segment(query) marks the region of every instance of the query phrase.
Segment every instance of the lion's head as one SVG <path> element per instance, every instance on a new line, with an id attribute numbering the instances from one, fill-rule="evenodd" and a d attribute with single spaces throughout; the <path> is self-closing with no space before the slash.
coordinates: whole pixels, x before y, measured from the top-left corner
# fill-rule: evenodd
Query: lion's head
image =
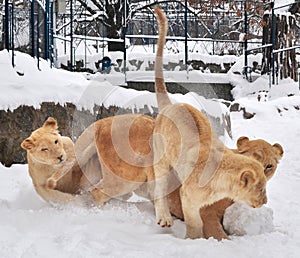
<path id="1" fill-rule="evenodd" d="M 36 130 L 26 139 L 22 142 L 21 147 L 27 151 L 31 158 L 37 162 L 50 165 L 58 165 L 62 164 L 66 159 L 66 153 L 63 145 L 62 138 L 58 131 L 58 127 L 57 122 L 54 118 L 50 117 L 45 121 L 42 127 Z"/>
<path id="2" fill-rule="evenodd" d="M 252 158 L 248 157 L 243 157 L 244 161 L 243 166 L 240 172 L 240 178 L 239 191 L 241 200 L 245 201 L 248 205 L 255 208 L 260 207 L 264 204 L 267 203 L 266 186 L 267 179 L 264 173 L 264 169 L 262 164 Z"/>
<path id="3" fill-rule="evenodd" d="M 260 139 L 254 140 L 250 140 L 246 137 L 243 136 L 238 139 L 237 144 L 238 153 L 254 158 L 262 164 L 264 168 L 264 172 L 268 180 L 273 176 L 277 167 L 277 165 L 279 161 L 282 157 L 284 152 L 282 147 L 280 144 L 276 143 L 272 145 L 265 141 Z"/>

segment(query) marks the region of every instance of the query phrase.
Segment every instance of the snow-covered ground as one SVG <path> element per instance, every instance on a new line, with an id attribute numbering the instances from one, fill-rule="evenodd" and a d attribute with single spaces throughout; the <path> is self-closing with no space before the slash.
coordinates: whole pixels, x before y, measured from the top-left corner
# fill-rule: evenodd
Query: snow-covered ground
<path id="1" fill-rule="evenodd" d="M 227 228 L 239 234 L 239 236 L 232 236 L 232 240 L 217 241 L 213 239 L 200 239 L 194 240 L 184 239 L 185 227 L 183 222 L 176 220 L 173 228 L 163 229 L 156 225 L 153 206 L 148 202 L 131 203 L 113 200 L 100 209 L 92 207 L 80 207 L 68 206 L 59 208 L 50 206 L 35 193 L 28 171 L 27 165 L 14 165 L 10 168 L 0 167 L 0 257 L 10 258 L 23 257 L 173 257 L 263 257 L 280 257 L 297 258 L 300 252 L 300 164 L 298 159 L 300 142 L 300 99 L 297 84 L 288 81 L 277 87 L 279 94 L 272 95 L 270 100 L 258 102 L 256 94 L 248 95 L 246 81 L 229 74 L 230 78 L 236 82 L 237 102 L 256 115 L 251 119 L 245 120 L 241 112 L 231 113 L 232 130 L 234 142 L 239 136 L 246 135 L 251 139 L 262 138 L 272 143 L 278 142 L 283 146 L 285 153 L 275 175 L 268 184 L 268 204 L 259 209 L 251 209 L 240 204 L 227 210 L 225 219 Z M 20 59 L 25 58 L 27 66 L 21 60 L 14 70 L 5 57 L 6 53 L 0 52 L 0 90 L 0 109 L 13 109 L 22 104 L 38 106 L 41 101 L 52 100 L 56 102 L 74 101 L 86 108 L 96 99 L 97 95 L 107 91 L 109 98 L 98 97 L 97 101 L 105 101 L 109 104 L 122 101 L 122 105 L 142 106 L 141 97 L 148 106 L 155 102 L 151 93 L 115 88 L 108 81 L 98 82 L 93 86 L 81 74 L 71 74 L 64 71 L 49 70 L 44 64 L 42 71 L 35 69 L 34 61 L 19 55 Z M 178 94 L 174 99 L 189 102 L 193 101 L 192 95 L 183 96 Z M 266 89 L 267 80 L 261 78 L 261 89 Z M 15 69 L 21 70 L 25 76 L 16 76 Z M 291 92 L 284 89 L 293 89 L 294 97 L 285 97 Z M 95 90 L 89 94 L 85 90 L 89 85 Z M 133 102 L 128 103 L 127 96 L 132 96 Z M 256 84 L 256 93 L 260 90 Z M 137 99 L 138 103 L 132 103 Z"/>

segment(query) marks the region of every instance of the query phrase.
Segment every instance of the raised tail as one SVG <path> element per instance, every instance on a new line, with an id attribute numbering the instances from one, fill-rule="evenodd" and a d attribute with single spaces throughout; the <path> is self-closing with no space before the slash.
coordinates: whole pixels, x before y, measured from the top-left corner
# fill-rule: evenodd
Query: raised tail
<path id="1" fill-rule="evenodd" d="M 155 88 L 158 105 L 159 111 L 163 109 L 167 105 L 171 104 L 170 97 L 169 99 L 164 79 L 163 70 L 163 49 L 165 44 L 167 31 L 168 29 L 168 22 L 164 11 L 162 10 L 157 6 L 155 6 L 154 9 L 157 19 L 159 27 L 159 36 L 157 44 L 157 49 L 155 65 Z"/>

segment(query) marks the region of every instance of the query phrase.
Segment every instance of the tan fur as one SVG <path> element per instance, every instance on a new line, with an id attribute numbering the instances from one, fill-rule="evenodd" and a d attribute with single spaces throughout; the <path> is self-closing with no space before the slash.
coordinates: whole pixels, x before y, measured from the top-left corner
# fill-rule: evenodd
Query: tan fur
<path id="1" fill-rule="evenodd" d="M 146 182 L 148 182 L 147 186 L 150 186 L 154 176 L 152 164 L 153 158 L 151 147 L 151 142 L 154 125 L 154 120 L 150 117 L 142 115 L 119 115 L 121 116 L 110 117 L 102 119 L 94 123 L 84 131 L 75 144 L 75 148 L 76 158 L 86 178 L 86 183 L 82 188 L 90 191 L 98 206 L 101 206 L 110 199 L 114 197 L 119 197 L 137 190 Z M 101 181 L 98 180 L 99 171 L 93 171 L 93 167 L 86 167 L 94 156 L 97 152 L 97 159 L 101 167 Z M 148 194 L 154 190 L 147 189 L 143 194 L 148 197 Z M 58 180 L 59 174 L 56 179 L 50 178 L 51 182 Z"/>
<path id="2" fill-rule="evenodd" d="M 156 120 L 154 134 L 160 137 L 153 137 L 154 159 L 156 163 L 154 167 L 155 177 L 155 206 L 157 221 L 161 226 L 171 226 L 173 222 L 167 202 L 168 184 L 171 168 L 175 171 L 177 176 L 182 184 L 180 191 L 181 203 L 186 225 L 186 238 L 192 238 L 203 237 L 203 229 L 201 216 L 199 216 L 200 208 L 214 203 L 226 197 L 235 200 L 240 200 L 244 201 L 253 207 L 259 207 L 264 204 L 267 200 L 265 188 L 266 186 L 266 179 L 262 165 L 252 158 L 237 154 L 224 146 L 216 137 L 207 118 L 198 110 L 187 104 L 170 104 L 165 85 L 162 83 L 164 78 L 160 78 L 160 80 L 156 80 L 156 90 L 159 94 L 158 96 L 159 114 Z M 164 38 L 166 34 L 167 22 L 165 15 L 157 6 L 155 10 L 160 27 L 159 37 Z M 157 60 L 161 60 L 162 56 L 158 56 L 162 51 L 164 40 L 159 40 Z M 156 66 L 159 71 L 155 74 L 162 75 L 162 65 Z M 162 103 L 159 103 L 164 95 L 166 100 Z"/>
<path id="3" fill-rule="evenodd" d="M 79 182 L 82 175 L 80 170 L 77 166 L 76 168 L 73 144 L 72 140 L 67 137 L 60 136 L 57 129 L 58 129 L 57 123 L 55 119 L 50 117 L 46 121 L 42 127 L 36 130 L 26 139 L 22 142 L 21 147 L 27 151 L 27 155 L 29 171 L 31 177 L 36 191 L 45 200 L 50 202 L 63 204 L 71 202 L 80 202 L 82 201 L 81 197 L 73 195 L 79 190 Z M 56 186 L 49 187 L 47 185 L 48 178 L 57 173 L 64 176 L 62 178 Z M 74 166 L 73 171 L 69 170 Z M 52 182 L 48 182 L 50 186 Z"/>
<path id="4" fill-rule="evenodd" d="M 264 168 L 264 172 L 268 180 L 273 176 L 277 167 L 278 161 L 282 158 L 283 154 L 283 150 L 280 144 L 276 143 L 277 144 L 272 145 L 265 141 L 261 139 L 255 140 L 250 140 L 245 136 L 239 138 L 237 142 L 237 149 L 231 151 L 236 153 L 240 153 L 247 156 L 254 158 L 262 164 Z M 211 205 L 204 207 L 200 209 L 201 217 L 203 221 L 203 233 L 205 238 L 213 237 L 218 240 L 225 239 L 229 239 L 228 235 L 225 232 L 222 225 L 222 222 L 225 211 L 233 202 L 232 200 L 227 198 L 228 199 L 223 199 Z M 180 197 L 179 188 L 168 195 L 168 202 L 170 209 L 171 213 L 177 217 L 177 218 L 184 219 L 184 216 L 182 210 Z"/>
<path id="5" fill-rule="evenodd" d="M 99 151 L 101 156 L 109 150 L 105 158 L 112 168 L 113 175 L 120 173 L 118 160 L 120 159 L 119 154 L 112 149 L 112 140 L 101 141 L 103 138 L 107 139 L 111 139 L 112 122 L 114 118 L 108 118 L 97 122 L 88 128 L 82 135 L 77 142 L 76 151 L 81 164 L 87 178 L 83 177 L 80 168 L 76 163 L 70 171 L 70 161 L 74 159 L 73 143 L 69 137 L 60 137 L 64 143 L 64 150 L 60 149 L 61 152 L 66 152 L 68 158 L 68 162 L 63 162 L 59 167 L 45 156 L 41 161 L 43 154 L 38 153 L 38 148 L 30 148 L 31 158 L 29 164 L 30 173 L 33 179 L 34 185 L 41 185 L 35 182 L 42 182 L 42 187 L 38 186 L 38 193 L 48 201 L 58 202 L 63 191 L 63 203 L 71 201 L 74 197 L 73 195 L 65 195 L 64 193 L 77 193 L 81 190 L 86 190 L 91 188 L 91 186 L 99 182 L 101 175 L 101 169 L 94 143 L 96 130 L 101 135 L 102 139 L 98 138 Z M 222 227 L 221 222 L 225 209 L 233 202 L 229 199 L 224 199 L 210 206 L 201 209 L 204 226 L 204 236 L 219 239 L 224 238 L 227 236 Z M 131 121 L 136 118 L 135 124 L 131 129 L 131 135 L 136 135 L 136 137 L 131 136 L 130 141 L 134 151 L 150 155 L 149 143 L 151 139 L 154 126 L 154 120 L 149 117 L 126 115 L 122 118 Z M 283 152 L 280 144 L 271 145 L 262 140 L 249 141 L 247 137 L 241 137 L 238 141 L 238 149 L 234 152 L 243 151 L 245 155 L 253 153 L 264 153 L 265 167 L 265 171 L 269 171 L 269 166 L 274 160 L 278 161 L 281 157 Z M 25 140 L 22 145 L 29 152 L 29 143 L 36 142 L 40 139 L 40 144 L 46 139 L 47 146 L 51 145 L 53 134 L 57 136 L 57 127 L 56 121 L 50 117 L 46 123 L 48 126 L 44 126 L 33 133 L 32 136 Z M 179 188 L 168 196 L 171 213 L 179 218 L 183 219 L 183 215 L 181 207 Z M 139 182 L 142 174 L 142 180 L 153 180 L 153 168 L 149 165 L 147 169 L 143 167 L 135 167 L 136 174 L 130 174 L 129 182 Z M 152 195 L 147 187 L 140 189 L 135 183 L 133 188 L 129 187 L 120 193 L 115 193 L 110 195 L 119 196 L 128 193 L 133 189 L 141 195 L 148 197 Z M 129 128 L 120 119 L 120 123 L 116 123 L 117 127 L 120 131 L 125 131 Z M 48 175 L 41 173 L 31 173 L 37 171 L 45 171 L 45 168 L 52 175 L 47 181 Z M 50 120 L 56 125 L 54 128 L 48 128 Z M 151 156 L 143 155 L 142 158 L 147 158 L 150 163 Z M 277 162 L 273 168 L 273 172 L 268 174 L 272 176 L 276 168 Z M 47 195 L 39 189 L 46 188 Z M 110 173 L 107 178 L 114 180 Z M 39 135 L 44 135 L 42 140 Z M 125 146 L 118 146 L 124 148 L 127 153 Z M 106 126 L 106 130 L 100 131 Z M 139 130 L 138 135 L 134 132 Z M 146 165 L 146 160 L 142 162 Z M 116 189 L 120 189 L 118 184 Z M 95 195 L 97 197 L 98 189 Z M 40 162 L 36 162 L 39 158 Z M 50 190 L 55 188 L 55 191 Z"/>
<path id="6" fill-rule="evenodd" d="M 140 115 L 122 115 L 118 116 L 106 118 L 98 121 L 87 128 L 78 139 L 75 146 L 70 138 L 59 136 L 57 123 L 54 118 L 49 118 L 42 127 L 34 131 L 29 138 L 25 139 L 21 145 L 27 152 L 29 171 L 31 177 L 35 188 L 38 194 L 47 201 L 54 203 L 64 204 L 75 201 L 82 203 L 86 201 L 87 196 L 82 197 L 78 193 L 89 191 L 94 198 L 96 203 L 100 206 L 113 197 L 122 196 L 136 190 L 145 197 L 149 197 L 150 192 L 148 188 L 152 181 L 154 176 L 152 164 L 153 158 L 151 147 L 151 142 L 154 125 L 154 121 L 151 117 Z M 137 189 L 143 185 L 146 181 L 149 181 L 146 190 L 142 192 Z"/>

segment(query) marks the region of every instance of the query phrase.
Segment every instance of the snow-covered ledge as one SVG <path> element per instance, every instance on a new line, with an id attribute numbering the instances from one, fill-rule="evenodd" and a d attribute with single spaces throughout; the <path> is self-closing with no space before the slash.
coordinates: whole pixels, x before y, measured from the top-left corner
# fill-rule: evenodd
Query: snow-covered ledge
<path id="1" fill-rule="evenodd" d="M 156 95 L 148 91 L 141 91 L 115 86 L 103 78 L 87 78 L 85 74 L 73 73 L 56 69 L 51 69 L 46 61 L 40 61 L 40 70 L 37 69 L 36 60 L 25 54 L 16 51 L 16 67 L 11 66 L 11 59 L 8 51 L 0 51 L 0 69 L 1 73 L 0 88 L 2 93 L 0 97 L 0 162 L 8 166 L 14 163 L 26 163 L 25 152 L 20 149 L 20 142 L 29 136 L 31 132 L 41 126 L 47 117 L 51 116 L 57 119 L 62 134 L 70 136 L 75 140 L 85 128 L 98 119 L 109 116 L 127 113 L 138 113 L 147 114 L 155 117 L 157 113 Z M 218 134 L 222 139 L 227 139 L 230 134 L 230 119 L 227 106 L 218 101 L 208 100 L 192 92 L 185 94 L 170 94 L 171 101 L 188 103 L 207 114 Z"/>

